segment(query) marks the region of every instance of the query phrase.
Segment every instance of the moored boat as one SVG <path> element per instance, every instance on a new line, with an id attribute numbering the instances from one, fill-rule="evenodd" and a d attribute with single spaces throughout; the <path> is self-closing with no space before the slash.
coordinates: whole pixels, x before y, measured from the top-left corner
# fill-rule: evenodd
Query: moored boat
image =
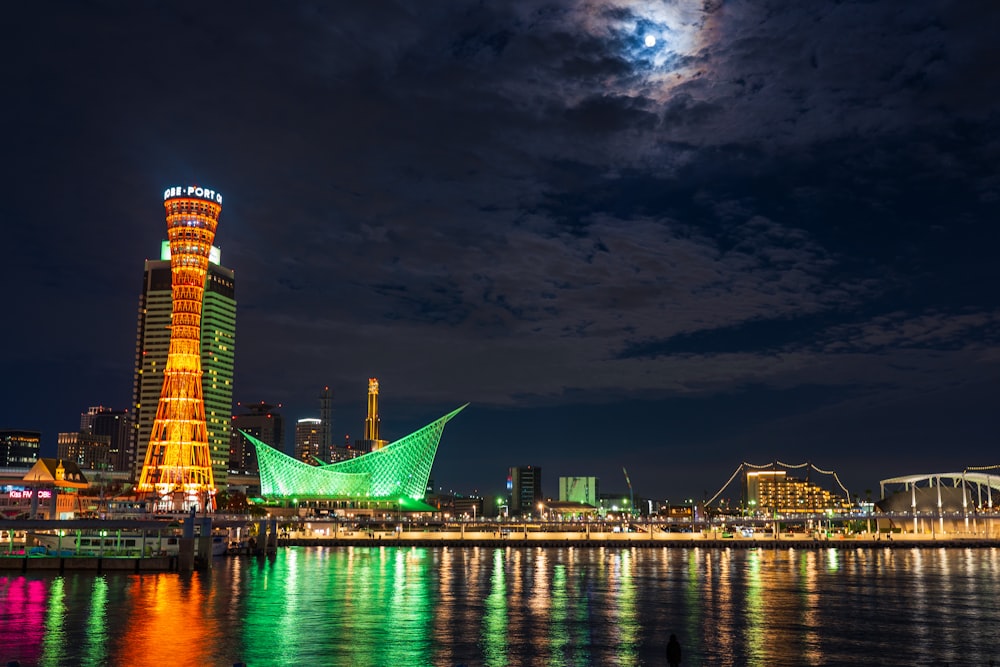
<path id="1" fill-rule="evenodd" d="M 36 548 L 43 548 L 48 555 L 104 556 L 132 556 L 173 555 L 179 553 L 179 536 L 172 533 L 168 534 L 144 531 L 133 532 L 113 531 L 63 531 L 63 535 L 53 532 L 32 532 L 28 534 L 26 542 L 29 549 L 35 548 L 35 554 L 40 553 Z"/>

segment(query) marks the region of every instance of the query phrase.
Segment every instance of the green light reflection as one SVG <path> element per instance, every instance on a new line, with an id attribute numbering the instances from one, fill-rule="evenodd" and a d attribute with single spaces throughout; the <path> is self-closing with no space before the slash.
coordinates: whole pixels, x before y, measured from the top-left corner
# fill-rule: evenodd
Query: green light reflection
<path id="1" fill-rule="evenodd" d="M 570 581 L 574 598 L 577 602 L 570 616 L 576 629 L 575 638 L 576 649 L 571 664 L 576 665 L 583 665 L 591 663 L 591 654 L 588 647 L 592 645 L 593 637 L 589 620 L 593 616 L 593 611 L 587 591 L 588 580 L 584 572 L 580 572 L 580 574 L 571 578 Z"/>
<path id="2" fill-rule="evenodd" d="M 693 549 L 687 552 L 687 581 L 684 590 L 684 595 L 687 612 L 687 637 L 700 637 L 701 617 L 701 610 L 702 606 L 699 602 L 701 581 L 699 565 L 700 553 L 698 549 Z"/>
<path id="3" fill-rule="evenodd" d="M 569 614 L 570 598 L 567 592 L 567 581 L 565 564 L 556 564 L 553 569 L 552 579 L 549 641 L 551 653 L 547 664 L 553 667 L 558 667 L 565 664 L 563 656 L 571 642 L 567 621 Z"/>
<path id="4" fill-rule="evenodd" d="M 299 576 L 299 561 L 300 551 L 290 550 L 287 554 L 287 563 L 286 576 L 282 579 L 275 578 L 275 583 L 282 588 L 281 596 L 277 598 L 283 602 L 283 609 L 276 619 L 272 619 L 273 627 L 268 643 L 277 655 L 286 655 L 289 651 L 291 642 L 298 642 L 300 638 L 297 629 L 301 624 L 303 614 L 309 611 L 302 606 L 303 596 L 307 592 L 302 590 L 302 586 L 308 584 L 304 577 Z"/>
<path id="5" fill-rule="evenodd" d="M 104 577 L 96 577 L 93 582 L 90 609 L 86 624 L 86 631 L 83 649 L 83 657 L 81 663 L 82 667 L 95 667 L 108 664 L 107 643 L 108 639 L 107 620 L 107 609 L 108 583 Z"/>
<path id="6" fill-rule="evenodd" d="M 45 631 L 42 643 L 42 653 L 39 663 L 39 667 L 54 667 L 63 663 L 68 657 L 64 624 L 67 609 L 65 602 L 66 594 L 64 577 L 58 577 L 53 581 L 49 591 L 49 596 L 45 619 Z"/>
<path id="7" fill-rule="evenodd" d="M 393 641 L 385 643 L 385 650 L 381 664 L 390 665 L 432 665 L 432 647 L 429 640 L 433 630 L 432 626 L 436 599 L 427 568 L 422 561 L 426 556 L 426 550 L 394 548 L 391 556 L 393 560 L 393 584 L 389 612 L 388 625 L 392 630 Z"/>
<path id="8" fill-rule="evenodd" d="M 497 548 L 494 552 L 490 591 L 485 601 L 485 616 L 483 624 L 482 639 L 484 650 L 484 659 L 486 667 L 499 667 L 507 665 L 507 627 L 508 621 L 507 608 L 506 579 L 504 567 L 504 551 Z"/>

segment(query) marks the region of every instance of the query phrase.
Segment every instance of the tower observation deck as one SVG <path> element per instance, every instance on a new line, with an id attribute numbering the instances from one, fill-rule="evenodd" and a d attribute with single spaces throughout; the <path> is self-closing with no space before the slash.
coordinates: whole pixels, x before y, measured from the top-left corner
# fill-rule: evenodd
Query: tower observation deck
<path id="1" fill-rule="evenodd" d="M 207 429 L 202 383 L 201 348 L 202 305 L 210 252 L 221 211 L 222 194 L 197 186 L 170 187 L 163 193 L 170 250 L 172 306 L 168 355 L 163 373 L 164 380 L 137 490 L 141 493 L 156 493 L 160 509 L 184 510 L 202 503 L 211 506 L 215 490 Z"/>

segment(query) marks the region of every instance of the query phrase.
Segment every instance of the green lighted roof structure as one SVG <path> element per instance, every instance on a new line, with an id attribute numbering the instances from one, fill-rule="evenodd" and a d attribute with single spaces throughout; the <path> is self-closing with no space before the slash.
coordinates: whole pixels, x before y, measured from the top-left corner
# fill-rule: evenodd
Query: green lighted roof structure
<path id="1" fill-rule="evenodd" d="M 403 498 L 418 500 L 423 498 L 440 439 L 446 423 L 464 409 L 464 405 L 415 432 L 380 449 L 349 460 L 318 466 L 308 464 L 282 453 L 245 432 L 240 431 L 256 448 L 260 473 L 261 495 L 267 498 L 325 499 L 325 498 L 388 499 L 398 501 Z"/>

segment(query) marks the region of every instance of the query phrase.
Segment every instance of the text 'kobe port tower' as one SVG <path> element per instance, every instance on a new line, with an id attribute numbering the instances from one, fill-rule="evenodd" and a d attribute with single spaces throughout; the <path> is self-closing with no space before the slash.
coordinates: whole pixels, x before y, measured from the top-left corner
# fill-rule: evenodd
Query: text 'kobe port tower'
<path id="1" fill-rule="evenodd" d="M 222 194 L 199 186 L 167 187 L 163 195 L 168 235 L 158 261 L 147 259 L 140 303 L 133 402 L 132 448 L 138 480 L 136 492 L 152 501 L 150 509 L 159 512 L 213 511 L 217 489 L 227 488 L 230 439 L 235 435 L 231 424 L 236 310 L 234 271 L 221 266 L 221 251 L 213 245 L 222 208 Z M 415 432 L 346 461 L 306 463 L 289 456 L 245 432 L 239 432 L 256 448 L 261 495 L 270 505 L 306 500 L 346 503 L 355 508 L 393 506 L 398 509 L 424 508 L 422 501 L 445 424 L 467 406 L 462 406 Z"/>

